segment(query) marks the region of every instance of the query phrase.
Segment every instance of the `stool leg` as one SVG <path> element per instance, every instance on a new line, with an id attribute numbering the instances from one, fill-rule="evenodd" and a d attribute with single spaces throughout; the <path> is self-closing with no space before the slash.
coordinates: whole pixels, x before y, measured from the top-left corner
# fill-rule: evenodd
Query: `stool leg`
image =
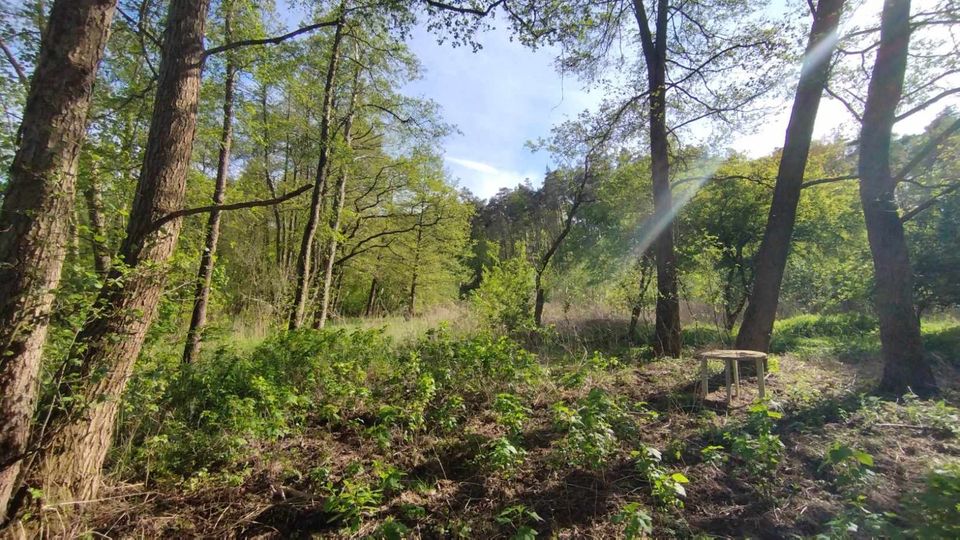
<path id="1" fill-rule="evenodd" d="M 702 382 L 701 393 L 704 399 L 708 394 L 709 376 L 708 361 L 706 357 L 702 357 L 701 360 L 701 372 Z"/>
<path id="2" fill-rule="evenodd" d="M 765 384 L 764 363 L 763 359 L 756 359 L 756 368 L 758 376 L 759 395 L 760 399 L 764 399 L 765 395 Z"/>
<path id="3" fill-rule="evenodd" d="M 725 375 L 726 395 L 726 402 L 728 406 L 731 401 L 731 360 L 727 359 L 725 362 L 725 367 L 724 371 Z"/>
<path id="4" fill-rule="evenodd" d="M 740 399 L 741 395 L 740 378 L 739 369 L 739 361 L 735 359 L 731 361 L 733 365 L 733 373 L 735 389 L 735 396 Z"/>

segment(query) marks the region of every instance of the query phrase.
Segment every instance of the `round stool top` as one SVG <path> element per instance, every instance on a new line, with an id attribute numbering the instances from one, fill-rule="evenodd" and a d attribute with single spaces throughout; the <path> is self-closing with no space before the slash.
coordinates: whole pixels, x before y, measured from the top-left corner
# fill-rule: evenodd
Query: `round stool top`
<path id="1" fill-rule="evenodd" d="M 762 352 L 749 350 L 711 350 L 709 351 L 702 352 L 697 355 L 703 358 L 722 359 L 765 359 L 768 355 Z"/>

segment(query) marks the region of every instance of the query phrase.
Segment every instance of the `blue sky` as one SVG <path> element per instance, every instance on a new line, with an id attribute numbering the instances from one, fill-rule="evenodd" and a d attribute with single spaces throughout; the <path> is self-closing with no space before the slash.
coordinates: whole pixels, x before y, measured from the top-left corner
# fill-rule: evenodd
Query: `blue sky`
<path id="1" fill-rule="evenodd" d="M 424 66 L 423 78 L 408 85 L 404 90 L 408 94 L 433 99 L 441 105 L 445 120 L 457 126 L 461 133 L 449 136 L 445 141 L 445 163 L 451 174 L 478 196 L 488 198 L 502 186 L 514 186 L 527 177 L 537 184 L 551 160 L 546 152 L 533 153 L 524 145 L 528 141 L 547 136 L 552 126 L 600 102 L 597 93 L 586 93 L 572 77 L 563 81 L 553 67 L 554 51 L 547 49 L 533 51 L 510 39 L 507 31 L 497 28 L 478 37 L 484 48 L 475 53 L 468 47 L 453 47 L 449 44 L 438 45 L 435 37 L 422 28 L 416 28 L 409 45 Z"/>

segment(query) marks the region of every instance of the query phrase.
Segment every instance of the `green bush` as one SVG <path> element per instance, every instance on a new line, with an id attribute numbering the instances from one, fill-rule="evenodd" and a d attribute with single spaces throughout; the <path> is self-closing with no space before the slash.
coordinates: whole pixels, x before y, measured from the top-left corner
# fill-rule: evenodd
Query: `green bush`
<path id="1" fill-rule="evenodd" d="M 517 255 L 504 261 L 498 261 L 492 266 L 483 269 L 481 285 L 472 295 L 472 301 L 478 312 L 487 323 L 511 333 L 527 330 L 534 328 L 533 314 L 534 298 L 533 299 L 535 270 L 525 257 L 525 247 L 519 243 L 515 250 Z"/>

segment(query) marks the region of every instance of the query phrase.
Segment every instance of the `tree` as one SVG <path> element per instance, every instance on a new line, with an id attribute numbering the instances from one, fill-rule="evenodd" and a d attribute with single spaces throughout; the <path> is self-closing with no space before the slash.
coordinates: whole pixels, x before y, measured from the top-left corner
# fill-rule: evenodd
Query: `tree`
<path id="1" fill-rule="evenodd" d="M 331 47 L 324 87 L 323 101 L 321 107 L 321 121 L 319 138 L 320 152 L 317 165 L 309 214 L 302 238 L 297 263 L 297 280 L 293 304 L 290 311 L 288 327 L 296 330 L 302 325 L 310 288 L 315 238 L 326 196 L 332 138 L 334 86 L 341 54 L 340 47 L 343 40 L 345 23 L 344 16 L 345 4 L 340 4 L 338 19 Z"/>
<path id="2" fill-rule="evenodd" d="M 170 4 L 164 37 L 157 89 L 145 156 L 125 237 L 110 276 L 97 298 L 93 312 L 78 336 L 64 369 L 65 377 L 60 387 L 59 405 L 41 436 L 41 449 L 35 469 L 47 499 L 60 501 L 92 499 L 100 485 L 101 469 L 112 438 L 119 398 L 125 387 L 162 293 L 165 263 L 174 249 L 182 221 L 174 218 L 157 228 L 156 221 L 182 208 L 186 176 L 196 126 L 201 72 L 204 58 L 203 42 L 207 8 L 207 1 L 173 0 Z"/>
<path id="3" fill-rule="evenodd" d="M 874 266 L 876 283 L 875 300 L 879 321 L 884 370 L 880 385 L 881 390 L 897 395 L 912 391 L 921 396 L 930 396 L 938 390 L 922 343 L 919 320 L 914 312 L 913 291 L 913 276 L 904 231 L 895 200 L 896 180 L 891 172 L 890 159 L 892 131 L 903 89 L 910 39 L 910 0 L 885 0 L 881 20 L 881 34 L 865 104 L 860 137 L 858 166 L 860 194 Z"/>
<path id="4" fill-rule="evenodd" d="M 194 296 L 192 313 L 183 355 L 183 363 L 192 363 L 199 354 L 203 329 L 206 324 L 207 310 L 215 258 L 220 232 L 220 223 L 221 215 L 219 210 L 213 210 L 208 216 L 205 244 L 201 256 Z M 234 59 L 228 54 L 224 78 L 223 121 L 221 130 L 215 186 L 212 201 L 215 206 L 222 205 L 224 200 L 230 161 L 230 156 L 233 133 L 234 88 L 237 70 Z M 232 37 L 231 25 L 233 5 L 227 0 L 224 6 L 224 37 L 226 42 L 230 42 Z"/>
<path id="5" fill-rule="evenodd" d="M 0 315 L 0 508 L 0 520 L 4 515 L 24 457 L 35 403 L 42 348 L 47 331 L 54 290 L 58 285 L 68 240 L 69 220 L 74 208 L 75 181 L 80 146 L 85 128 L 97 69 L 103 54 L 116 4 L 116 0 L 58 0 L 53 4 L 23 114 L 18 147 L 11 169 L 0 215 Z"/>
<path id="6" fill-rule="evenodd" d="M 771 206 L 762 242 L 754 260 L 754 283 L 736 343 L 737 348 L 764 351 L 768 349 L 780 295 L 780 289 L 790 247 L 813 130 L 822 94 L 828 79 L 839 19 L 844 4 L 843 0 L 820 0 L 816 8 L 788 126 Z"/>

